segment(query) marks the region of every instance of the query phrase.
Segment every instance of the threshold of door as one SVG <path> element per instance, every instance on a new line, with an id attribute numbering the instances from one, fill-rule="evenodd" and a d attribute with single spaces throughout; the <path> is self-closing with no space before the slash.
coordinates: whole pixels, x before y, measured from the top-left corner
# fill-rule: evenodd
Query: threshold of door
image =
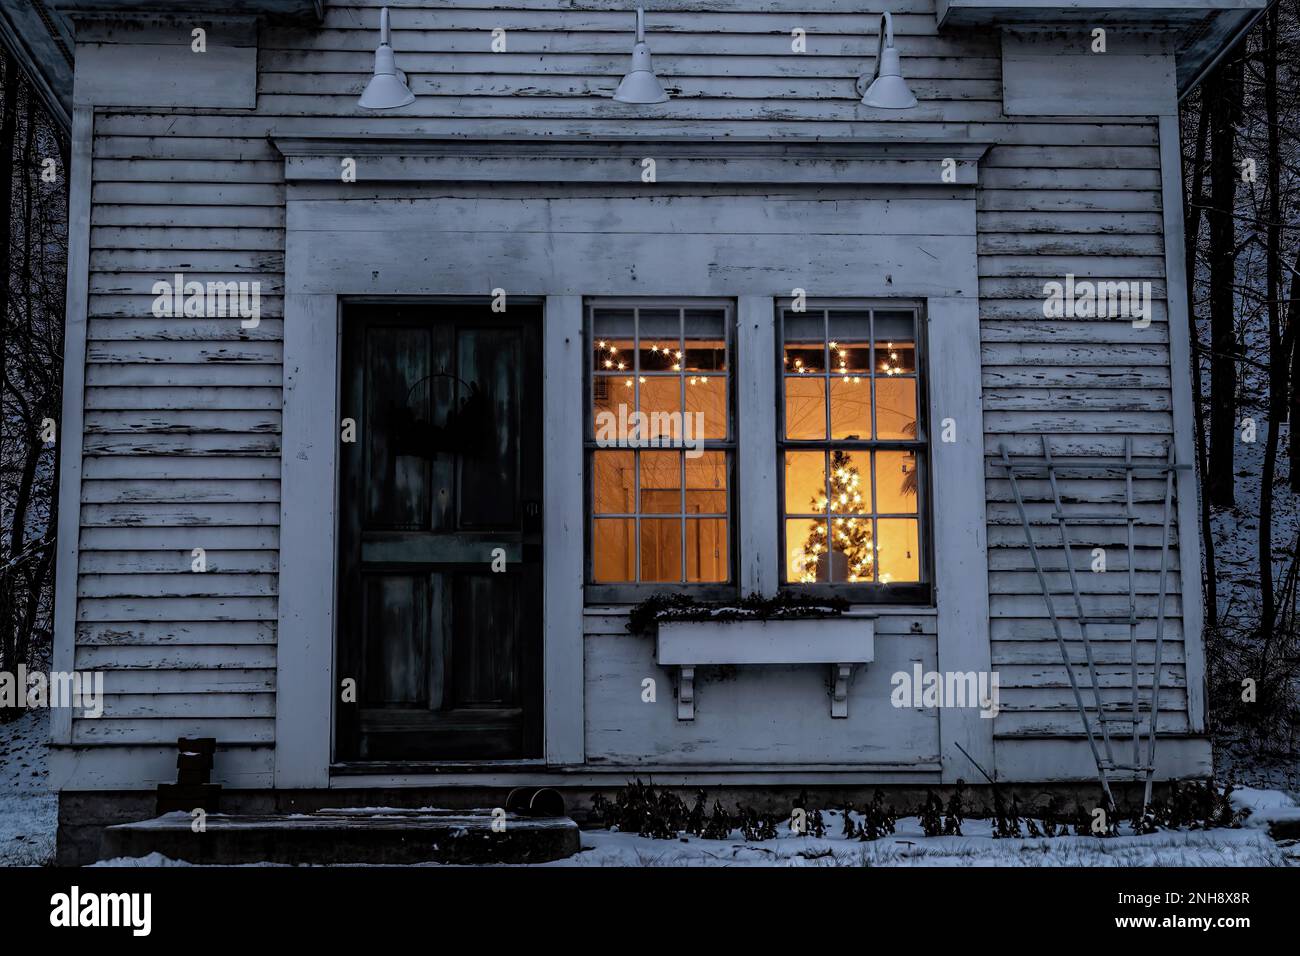
<path id="1" fill-rule="evenodd" d="M 409 774 L 422 775 L 446 773 L 462 774 L 475 772 L 496 773 L 512 771 L 534 771 L 547 767 L 545 759 L 541 758 L 526 759 L 465 761 L 352 761 L 335 763 L 330 766 L 330 774 L 336 776 L 389 775 Z"/>

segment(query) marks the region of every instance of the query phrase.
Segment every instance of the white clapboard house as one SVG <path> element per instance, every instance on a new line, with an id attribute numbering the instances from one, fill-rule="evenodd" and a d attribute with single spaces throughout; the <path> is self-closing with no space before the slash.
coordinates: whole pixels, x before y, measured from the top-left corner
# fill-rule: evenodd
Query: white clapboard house
<path id="1" fill-rule="evenodd" d="M 178 737 L 216 738 L 214 774 L 227 808 L 485 799 L 516 786 L 556 786 L 577 797 L 639 776 L 683 786 L 850 788 L 999 781 L 1099 787 L 1095 747 L 1112 781 L 1143 779 L 1159 656 L 1157 781 L 1209 773 L 1196 482 L 1193 461 L 1193 403 L 1183 243 L 1178 104 L 1255 19 L 1264 0 L 1038 0 L 892 0 L 889 13 L 845 0 L 656 0 L 639 47 L 633 0 L 391 0 L 389 43 L 381 45 L 381 0 L 2 0 L 4 38 L 26 61 L 71 132 L 69 268 L 54 670 L 104 673 L 103 716 L 62 707 L 53 714 L 53 760 L 66 860 L 105 822 L 151 816 L 156 785 L 175 780 Z M 630 633 L 629 611 L 653 595 L 693 598 L 682 618 Z M 697 620 L 748 595 L 787 596 L 795 612 Z"/>

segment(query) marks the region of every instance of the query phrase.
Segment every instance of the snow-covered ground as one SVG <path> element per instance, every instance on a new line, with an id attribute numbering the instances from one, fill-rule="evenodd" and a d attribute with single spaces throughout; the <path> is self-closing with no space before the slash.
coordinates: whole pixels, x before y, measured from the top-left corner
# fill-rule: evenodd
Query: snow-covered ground
<path id="1" fill-rule="evenodd" d="M 900 822 L 898 834 L 871 843 L 830 837 L 822 839 L 790 836 L 759 843 L 688 838 L 683 841 L 666 841 L 604 831 L 587 831 L 582 834 L 582 850 L 572 858 L 538 865 L 542 867 L 669 867 L 858 866 L 1157 867 L 1219 866 L 1226 867 L 1275 867 L 1300 865 L 1300 853 L 1274 843 L 1261 829 L 1174 832 L 1103 839 L 1069 836 L 1050 839 L 992 839 L 989 825 L 970 826 L 968 836 L 926 838 L 914 818 Z M 154 853 L 139 859 L 121 858 L 94 864 L 98 866 L 190 866 Z"/>
<path id="2" fill-rule="evenodd" d="M 57 811 L 56 797 L 47 791 L 47 770 L 49 713 L 45 709 L 27 711 L 16 721 L 0 725 L 0 866 L 42 865 L 53 856 Z"/>
<path id="3" fill-rule="evenodd" d="M 842 821 L 839 810 L 825 810 L 826 838 L 803 837 L 778 826 L 778 839 L 758 842 L 708 840 L 692 837 L 668 841 L 606 831 L 589 831 L 582 834 L 583 851 L 571 859 L 547 865 L 564 866 L 915 866 L 1100 867 L 1197 866 L 1300 866 L 1300 846 L 1274 842 L 1267 833 L 1267 821 L 1300 813 L 1300 808 L 1288 794 L 1272 791 L 1247 790 L 1233 796 L 1236 809 L 1247 811 L 1245 826 L 1235 829 L 1165 831 L 1137 836 L 1126 823 L 1120 826 L 1121 836 L 1106 838 L 1070 834 L 1047 838 L 994 838 L 992 821 L 968 818 L 962 823 L 962 836 L 926 837 L 917 817 L 899 818 L 895 833 L 870 842 L 840 837 Z"/>
<path id="4" fill-rule="evenodd" d="M 1229 509 L 1214 509 L 1212 519 L 1219 615 L 1224 632 L 1217 639 L 1221 647 L 1209 647 L 1210 657 L 1224 659 L 1224 673 L 1211 668 L 1210 680 L 1231 681 L 1232 674 L 1241 669 L 1240 661 L 1252 659 L 1260 640 L 1257 630 L 1260 604 L 1260 583 L 1258 569 L 1260 479 L 1265 448 L 1266 416 L 1260 410 L 1244 407 L 1239 417 L 1252 418 L 1259 426 L 1255 442 L 1238 441 L 1234 449 L 1236 505 Z M 1237 783 L 1300 794 L 1300 764 L 1292 744 L 1264 749 L 1249 742 L 1243 732 L 1210 710 L 1215 749 L 1215 769 L 1220 780 L 1231 776 Z M 1291 491 L 1288 483 L 1290 427 L 1282 425 L 1274 489 L 1272 536 L 1275 586 L 1280 592 L 1284 575 L 1295 556 L 1300 537 L 1300 496 Z M 1211 692 L 1212 709 L 1219 696 Z"/>
<path id="5" fill-rule="evenodd" d="M 963 823 L 963 836 L 925 837 L 917 817 L 899 819 L 895 834 L 868 843 L 839 836 L 841 821 L 837 811 L 826 811 L 827 837 L 800 837 L 785 830 L 775 839 L 752 843 L 742 839 L 712 840 L 688 836 L 674 840 L 659 840 L 603 830 L 582 832 L 582 850 L 573 857 L 538 866 L 561 867 L 950 866 L 1067 867 L 1189 867 L 1194 866 L 1261 867 L 1300 866 L 1300 847 L 1293 841 L 1274 842 L 1267 833 L 1267 820 L 1300 814 L 1300 809 L 1288 795 L 1274 791 L 1246 790 L 1233 799 L 1238 808 L 1252 810 L 1246 826 L 1236 829 L 1166 831 L 1136 836 L 1124 825 L 1121 836 L 1110 838 L 1068 835 L 1051 838 L 993 839 L 990 821 L 969 819 Z M 154 853 L 144 858 L 117 858 L 96 866 L 190 866 Z"/>
<path id="6" fill-rule="evenodd" d="M 993 839 L 988 821 L 966 820 L 963 837 L 925 837 L 916 818 L 900 819 L 896 834 L 869 843 L 834 837 L 820 839 L 790 835 L 760 843 L 690 839 L 686 842 L 664 841 L 601 831 L 583 832 L 583 853 L 552 866 L 929 866 L 1088 867 L 1205 866 L 1275 866 L 1300 865 L 1300 854 L 1292 856 L 1259 829 L 1163 832 L 1149 835 L 1108 838 L 1070 836 L 1032 839 Z"/>

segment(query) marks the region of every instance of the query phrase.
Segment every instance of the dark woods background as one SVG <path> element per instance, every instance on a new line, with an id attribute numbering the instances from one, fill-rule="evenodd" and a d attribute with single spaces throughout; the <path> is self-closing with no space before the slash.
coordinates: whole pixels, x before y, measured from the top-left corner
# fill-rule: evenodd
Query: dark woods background
<path id="1" fill-rule="evenodd" d="M 50 444 L 47 419 L 60 420 L 67 243 L 67 141 L 12 56 L 0 48 L 0 211 L 0 332 L 0 545 L 0 670 L 14 671 L 20 662 L 30 667 L 48 667 L 51 642 L 56 516 L 57 451 L 63 435 Z M 0 709 L 0 721 L 18 716 Z M 54 159 L 52 175 L 45 160 Z"/>
<path id="2" fill-rule="evenodd" d="M 1300 438 L 1291 441 L 1291 424 L 1300 421 L 1300 147 L 1300 0 L 1279 0 L 1182 107 L 1186 237 L 1194 359 L 1198 378 L 1197 451 L 1203 483 L 1201 511 L 1206 550 L 1207 632 L 1212 719 L 1222 761 L 1257 783 L 1261 773 L 1293 787 L 1300 718 L 1300 623 L 1297 619 L 1300 539 Z M 0 404 L 0 669 L 48 667 L 51 641 L 58 448 L 68 435 L 48 444 L 42 435 L 43 419 L 60 419 L 67 209 L 67 143 L 10 57 L 0 50 L 0 204 L 8 214 L 0 219 Z M 1243 701 L 1242 680 L 1257 682 L 1256 700 Z M 46 158 L 55 158 L 55 182 L 41 179 Z M 0 709 L 0 721 L 18 716 Z"/>
<path id="3" fill-rule="evenodd" d="M 1186 247 L 1194 357 L 1198 375 L 1197 448 L 1202 484 L 1201 512 L 1205 545 L 1210 707 L 1221 766 L 1253 769 L 1275 783 L 1297 784 L 1295 758 L 1300 726 L 1300 624 L 1297 620 L 1297 555 L 1300 545 L 1300 436 L 1292 433 L 1300 419 L 1300 171 L 1300 0 L 1282 0 L 1272 5 L 1248 36 L 1182 105 Z M 1242 700 L 1245 679 L 1256 681 L 1256 700 Z"/>

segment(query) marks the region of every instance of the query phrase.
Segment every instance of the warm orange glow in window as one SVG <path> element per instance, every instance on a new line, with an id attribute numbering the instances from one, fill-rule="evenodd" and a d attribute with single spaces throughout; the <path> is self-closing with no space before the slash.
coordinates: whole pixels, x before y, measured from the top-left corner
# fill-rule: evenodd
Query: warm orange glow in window
<path id="1" fill-rule="evenodd" d="M 730 580 L 730 483 L 731 451 L 728 310 L 721 308 L 594 308 L 590 315 L 592 343 L 590 452 L 592 579 L 594 583 L 721 583 Z M 625 368 L 610 368 L 614 353 L 622 357 Z"/>
<path id="2" fill-rule="evenodd" d="M 835 310 L 784 311 L 783 316 L 782 388 L 785 579 L 788 583 L 819 584 L 915 583 L 923 579 L 920 520 L 921 458 L 924 436 L 920 434 L 916 315 L 910 310 Z"/>

